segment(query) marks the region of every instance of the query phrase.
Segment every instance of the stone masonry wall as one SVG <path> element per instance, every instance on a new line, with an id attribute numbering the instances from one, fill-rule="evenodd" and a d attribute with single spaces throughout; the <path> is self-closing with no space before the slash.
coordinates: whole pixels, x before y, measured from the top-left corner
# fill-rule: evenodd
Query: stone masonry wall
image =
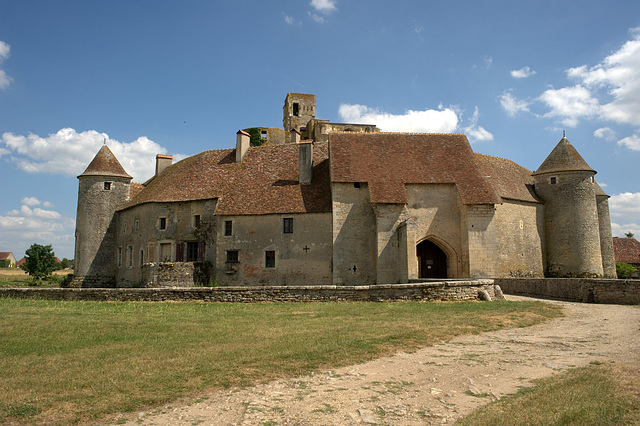
<path id="1" fill-rule="evenodd" d="M 640 304 L 640 280 L 593 279 L 587 278 L 549 278 L 545 279 L 539 278 L 497 278 L 493 281 L 502 289 L 504 293 L 529 295 L 553 298 L 571 301 L 594 303 L 617 304 Z"/>
<path id="2" fill-rule="evenodd" d="M 395 284 L 364 286 L 288 286 L 188 288 L 148 288 L 126 289 L 54 288 L 0 288 L 0 297 L 9 297 L 29 299 L 107 301 L 193 301 L 216 302 L 291 302 L 354 301 L 447 301 L 478 300 L 482 291 L 486 292 L 492 300 L 501 299 L 501 292 L 495 288 L 492 280 L 471 280 L 463 281 L 434 282 L 409 284 Z"/>

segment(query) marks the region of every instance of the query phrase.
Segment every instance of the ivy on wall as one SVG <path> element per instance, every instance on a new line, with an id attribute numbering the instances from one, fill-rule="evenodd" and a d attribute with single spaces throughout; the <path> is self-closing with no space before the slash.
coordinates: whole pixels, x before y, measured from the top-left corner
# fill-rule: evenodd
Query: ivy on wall
<path id="1" fill-rule="evenodd" d="M 265 141 L 261 136 L 261 131 L 262 129 L 258 127 L 253 127 L 255 128 L 250 128 L 245 130 L 250 136 L 250 146 L 261 146 Z"/>

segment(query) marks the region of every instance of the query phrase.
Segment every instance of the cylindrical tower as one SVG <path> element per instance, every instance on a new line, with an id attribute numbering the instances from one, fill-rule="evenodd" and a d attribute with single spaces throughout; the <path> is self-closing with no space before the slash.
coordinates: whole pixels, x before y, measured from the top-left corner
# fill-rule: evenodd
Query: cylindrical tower
<path id="1" fill-rule="evenodd" d="M 595 173 L 564 136 L 534 174 L 536 192 L 544 202 L 544 216 L 545 244 L 547 260 L 547 277 L 600 277 L 604 275 L 600 239 L 600 228 L 596 200 Z"/>
<path id="2" fill-rule="evenodd" d="M 127 174 L 109 148 L 105 144 L 96 155 L 85 171 L 79 177 L 78 205 L 76 221 L 75 246 L 75 268 L 74 272 L 76 283 L 85 287 L 99 287 L 112 286 L 115 282 L 116 249 L 115 244 L 116 237 L 113 223 L 115 211 L 129 200 L 131 176 Z"/>
<path id="3" fill-rule="evenodd" d="M 609 197 L 596 182 L 595 184 L 597 208 L 599 223 L 600 242 L 604 276 L 608 278 L 617 278 L 617 274 L 614 253 L 610 217 L 608 201 Z"/>

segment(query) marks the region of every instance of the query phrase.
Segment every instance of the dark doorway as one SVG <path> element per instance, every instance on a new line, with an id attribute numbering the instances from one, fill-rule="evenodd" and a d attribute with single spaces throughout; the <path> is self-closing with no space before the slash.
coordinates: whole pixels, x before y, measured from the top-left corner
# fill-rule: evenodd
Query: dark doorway
<path id="1" fill-rule="evenodd" d="M 447 278 L 447 256 L 437 245 L 427 240 L 424 240 L 416 246 L 416 254 L 418 258 L 418 274 L 419 278 Z"/>

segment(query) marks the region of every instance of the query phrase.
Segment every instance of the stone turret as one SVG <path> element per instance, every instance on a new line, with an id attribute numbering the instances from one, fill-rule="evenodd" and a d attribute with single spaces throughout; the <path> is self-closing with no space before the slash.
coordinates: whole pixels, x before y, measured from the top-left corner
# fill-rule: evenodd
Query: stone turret
<path id="1" fill-rule="evenodd" d="M 617 274 L 615 261 L 609 209 L 608 200 L 610 197 L 605 193 L 597 182 L 595 182 L 595 187 L 596 199 L 599 223 L 600 242 L 604 276 L 608 278 L 617 278 Z"/>
<path id="2" fill-rule="evenodd" d="M 105 144 L 98 152 L 85 171 L 79 177 L 78 205 L 76 221 L 75 246 L 75 271 L 74 285 L 80 285 L 84 287 L 106 287 L 115 285 L 116 249 L 115 245 L 114 212 L 129 200 L 131 176 L 125 171 L 109 148 Z"/>
<path id="3" fill-rule="evenodd" d="M 564 136 L 538 169 L 533 174 L 536 192 L 544 202 L 544 219 L 546 258 L 547 262 L 546 275 L 552 277 L 604 277 L 603 262 L 600 239 L 600 228 L 596 198 L 595 170 L 591 168 Z"/>
<path id="4" fill-rule="evenodd" d="M 283 127 L 285 132 L 289 132 L 295 128 L 301 134 L 304 139 L 309 139 L 309 133 L 307 127 L 308 123 L 315 118 L 316 100 L 316 96 L 312 94 L 288 93 L 283 108 Z"/>

